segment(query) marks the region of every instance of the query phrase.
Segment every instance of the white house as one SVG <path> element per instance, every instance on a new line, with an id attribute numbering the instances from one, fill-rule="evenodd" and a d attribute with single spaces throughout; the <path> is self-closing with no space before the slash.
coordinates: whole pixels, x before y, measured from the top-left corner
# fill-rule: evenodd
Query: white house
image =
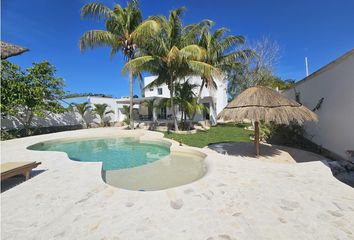
<path id="1" fill-rule="evenodd" d="M 204 105 L 206 110 L 198 114 L 194 117 L 193 121 L 197 121 L 210 120 L 211 124 L 215 125 L 217 122 L 217 116 L 224 108 L 227 104 L 227 81 L 223 81 L 222 79 L 216 79 L 215 82 L 218 88 L 214 89 L 210 89 L 206 87 L 203 89 L 200 103 Z M 149 84 L 155 80 L 158 76 L 151 76 L 149 77 L 145 77 L 144 80 L 145 90 L 144 88 L 145 97 L 141 99 L 136 99 L 136 102 L 142 102 L 146 100 L 154 99 L 158 101 L 164 98 L 170 98 L 170 92 L 166 84 L 161 85 L 156 87 L 148 87 Z M 153 117 L 152 121 L 161 120 L 169 120 L 171 117 L 171 110 L 167 108 L 161 108 L 153 110 Z M 196 76 L 191 76 L 185 80 L 198 86 L 193 90 L 196 96 L 198 96 L 200 88 L 202 81 L 200 77 Z M 148 112 L 144 105 L 140 105 L 139 112 L 146 113 Z M 181 112 L 177 110 L 177 118 L 180 118 Z"/>
<path id="2" fill-rule="evenodd" d="M 297 100 L 310 109 L 314 109 L 315 113 L 319 115 L 319 121 L 317 124 L 311 123 L 305 125 L 305 129 L 307 133 L 307 137 L 315 143 L 332 152 L 348 160 L 347 151 L 354 150 L 354 49 L 353 49 L 310 75 L 297 83 L 294 88 L 283 92 L 284 95 L 292 99 Z"/>
<path id="3" fill-rule="evenodd" d="M 128 101 L 129 101 L 129 97 L 115 98 L 106 97 L 88 96 L 82 96 L 84 97 L 79 97 L 69 98 L 63 99 L 63 105 L 67 105 L 71 103 L 81 103 L 88 102 L 94 109 L 94 104 L 108 104 L 107 111 L 111 110 L 115 113 L 108 114 L 107 117 L 109 122 L 120 122 L 124 120 L 126 116 L 126 114 L 123 107 L 125 105 L 129 105 L 129 103 L 119 103 L 119 100 Z M 91 117 L 91 119 L 88 119 L 90 122 L 99 122 L 99 119 L 95 119 L 95 116 L 91 115 L 93 116 L 86 116 L 89 118 Z M 134 105 L 134 108 L 137 109 L 140 107 L 138 105 Z"/>

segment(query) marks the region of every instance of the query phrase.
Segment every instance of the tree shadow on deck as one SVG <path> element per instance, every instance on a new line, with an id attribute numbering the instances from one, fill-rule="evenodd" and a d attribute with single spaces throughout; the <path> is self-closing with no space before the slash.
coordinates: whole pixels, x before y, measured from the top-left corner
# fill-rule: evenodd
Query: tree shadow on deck
<path id="1" fill-rule="evenodd" d="M 321 161 L 326 160 L 324 157 L 316 154 L 298 149 L 283 146 L 264 144 L 260 144 L 260 156 L 257 158 L 261 160 L 263 159 L 270 160 L 278 162 L 298 162 L 296 163 L 315 161 Z M 243 142 L 225 142 L 223 143 L 217 143 L 209 145 L 208 147 L 213 150 L 219 153 L 228 155 L 235 156 L 247 157 L 256 158 L 255 147 L 253 143 Z"/>
<path id="2" fill-rule="evenodd" d="M 349 167 L 347 162 L 331 160 L 323 156 L 307 151 L 295 148 L 277 145 L 261 144 L 260 147 L 260 156 L 256 159 L 267 161 L 277 162 L 302 163 L 317 161 L 321 162 L 329 168 L 336 179 L 354 188 L 354 171 Z M 222 143 L 216 143 L 210 145 L 207 147 L 219 153 L 232 156 L 238 156 L 245 157 L 256 158 L 255 147 L 253 143 L 241 142 L 226 142 Z"/>
<path id="3" fill-rule="evenodd" d="M 17 175 L 10 178 L 6 179 L 2 181 L 1 182 L 1 193 L 2 193 L 24 182 L 25 182 L 25 177 L 22 175 Z M 35 177 L 40 174 L 46 171 L 47 170 L 32 170 L 30 174 L 30 178 L 29 180 L 34 177 Z"/>

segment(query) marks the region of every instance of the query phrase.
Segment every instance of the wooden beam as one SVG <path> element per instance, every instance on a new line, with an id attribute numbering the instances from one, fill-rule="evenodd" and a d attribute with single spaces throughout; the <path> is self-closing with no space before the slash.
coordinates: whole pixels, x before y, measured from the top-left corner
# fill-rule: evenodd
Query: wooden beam
<path id="1" fill-rule="evenodd" d="M 259 155 L 259 123 L 257 120 L 255 123 L 255 140 L 256 154 L 257 158 Z"/>

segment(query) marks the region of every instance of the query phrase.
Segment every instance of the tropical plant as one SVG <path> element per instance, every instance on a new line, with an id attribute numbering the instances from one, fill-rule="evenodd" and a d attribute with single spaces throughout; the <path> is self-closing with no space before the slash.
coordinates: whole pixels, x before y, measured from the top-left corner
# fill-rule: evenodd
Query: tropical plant
<path id="1" fill-rule="evenodd" d="M 73 103 L 70 105 L 74 107 L 71 108 L 80 115 L 86 127 L 89 127 L 88 123 L 85 118 L 85 115 L 91 112 L 91 107 L 89 103 L 87 102 L 83 102 L 85 103 Z"/>
<path id="2" fill-rule="evenodd" d="M 177 82 L 175 88 L 175 101 L 178 106 L 179 106 L 181 113 L 182 111 L 181 118 L 181 122 L 186 122 L 187 115 L 190 120 L 192 118 L 194 113 L 199 109 L 198 107 L 199 103 L 198 105 L 195 100 L 196 98 L 196 94 L 192 91 L 199 85 L 189 83 L 188 80 L 183 83 Z"/>
<path id="3" fill-rule="evenodd" d="M 83 35 L 80 39 L 80 48 L 82 52 L 85 48 L 103 47 L 111 47 L 111 57 L 121 50 L 127 62 L 134 59 L 137 45 L 135 40 L 142 36 L 146 37 L 153 33 L 154 26 L 157 24 L 153 21 L 147 21 L 143 22 L 141 12 L 138 6 L 137 0 L 131 0 L 124 9 L 119 3 L 115 5 L 113 10 L 101 3 L 92 3 L 84 5 L 81 11 L 81 16 L 83 17 L 93 17 L 92 18 L 105 21 L 105 26 L 106 30 L 91 30 L 83 34 Z M 130 85 L 130 119 L 132 119 L 133 101 L 133 74 L 136 76 L 141 76 L 138 72 L 133 73 L 131 70 L 129 71 Z M 133 121 L 131 121 L 131 127 L 133 130 Z"/>
<path id="4" fill-rule="evenodd" d="M 194 117 L 196 112 L 200 114 L 203 110 L 209 113 L 209 109 L 204 107 L 204 105 L 199 103 L 197 98 L 194 98 L 192 99 L 186 103 L 185 112 L 189 119 L 192 120 Z"/>
<path id="5" fill-rule="evenodd" d="M 248 49 L 242 49 L 237 50 L 237 48 L 245 42 L 245 38 L 241 36 L 230 35 L 226 36 L 225 35 L 229 30 L 225 28 L 216 29 L 213 33 L 209 30 L 211 26 L 207 26 L 203 28 L 200 36 L 198 45 L 204 48 L 206 51 L 204 62 L 215 67 L 219 69 L 223 72 L 223 77 L 227 77 L 235 72 L 239 71 L 242 65 L 240 59 L 244 60 L 253 55 L 254 55 L 252 51 Z M 202 74 L 201 77 L 202 81 L 199 92 L 198 97 L 198 102 L 200 102 L 202 91 L 204 87 L 217 88 L 215 80 L 215 75 L 211 74 Z"/>
<path id="6" fill-rule="evenodd" d="M 109 114 L 114 113 L 114 111 L 112 110 L 107 111 L 108 105 L 104 103 L 105 104 L 94 104 L 95 109 L 94 107 L 93 113 L 94 113 L 100 116 L 100 125 L 103 126 L 104 126 L 104 118 Z"/>
<path id="7" fill-rule="evenodd" d="M 123 104 L 123 108 L 125 113 L 125 119 L 123 120 L 123 124 L 124 123 L 131 127 L 131 122 L 130 118 L 131 119 L 129 114 L 126 114 L 130 112 L 130 106 L 124 105 Z"/>
<path id="8" fill-rule="evenodd" d="M 181 113 L 181 117 L 180 121 L 182 130 L 186 130 L 190 127 L 187 123 L 187 119 L 192 120 L 197 112 L 199 113 L 205 109 L 203 105 L 198 103 L 196 95 L 193 90 L 199 86 L 195 84 L 191 84 L 188 80 L 182 83 L 178 81 L 175 85 L 175 90 L 174 103 L 178 106 Z M 159 101 L 158 107 L 166 107 L 171 108 L 171 98 L 167 99 L 163 99 Z"/>
<path id="9" fill-rule="evenodd" d="M 20 67 L 7 61 L 1 61 L 1 102 L 0 106 L 1 116 L 12 116 L 19 120 L 22 124 L 25 130 L 26 135 L 30 135 L 30 129 L 34 116 L 45 116 L 48 112 L 59 113 L 66 111 L 59 102 L 64 93 L 63 87 L 64 85 L 64 80 L 59 77 L 55 77 L 56 70 L 55 67 L 48 62 L 44 61 L 39 63 L 33 63 L 33 66 L 24 71 L 20 69 Z"/>
<path id="10" fill-rule="evenodd" d="M 143 103 L 144 106 L 148 108 L 148 114 L 149 118 L 152 118 L 153 116 L 153 111 L 156 107 L 156 99 L 148 99 L 150 100 L 145 100 Z"/>
<path id="11" fill-rule="evenodd" d="M 210 21 L 202 21 L 201 23 L 189 25 L 184 27 L 182 23 L 181 16 L 185 8 L 178 8 L 178 9 L 170 11 L 169 18 L 162 16 L 151 17 L 150 20 L 155 21 L 159 27 L 159 31 L 142 42 L 136 58 L 128 62 L 123 68 L 123 72 L 130 70 L 136 73 L 146 71 L 158 76 L 156 80 L 151 83 L 148 87 L 154 85 L 158 86 L 165 82 L 170 92 L 170 96 L 172 115 L 175 130 L 178 130 L 178 125 L 176 117 L 176 113 L 174 99 L 175 87 L 176 81 L 192 75 L 201 75 L 210 76 L 213 74 L 220 74 L 219 69 L 209 64 L 204 62 L 206 53 L 204 49 L 197 45 L 197 36 L 203 26 L 210 24 Z"/>

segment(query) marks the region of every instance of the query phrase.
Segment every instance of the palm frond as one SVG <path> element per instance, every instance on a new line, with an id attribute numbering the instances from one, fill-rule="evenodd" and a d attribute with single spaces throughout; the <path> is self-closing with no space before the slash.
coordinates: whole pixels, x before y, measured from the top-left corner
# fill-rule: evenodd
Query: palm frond
<path id="1" fill-rule="evenodd" d="M 93 3 L 90 3 L 83 6 L 81 10 L 81 17 L 83 18 L 87 17 L 91 17 L 98 20 L 104 19 L 108 20 L 107 19 L 115 18 L 115 14 L 114 13 L 111 9 L 107 7 L 104 4 L 97 2 Z"/>
<path id="2" fill-rule="evenodd" d="M 234 48 L 239 45 L 244 44 L 245 40 L 246 39 L 242 36 L 237 36 L 231 35 L 226 37 L 219 43 L 220 51 L 228 51 L 230 49 Z"/>
<path id="3" fill-rule="evenodd" d="M 183 56 L 184 57 L 189 59 L 198 61 L 202 61 L 205 59 L 206 53 L 205 49 L 197 45 L 188 45 L 180 50 L 180 51 Z"/>
<path id="4" fill-rule="evenodd" d="M 138 27 L 132 32 L 131 36 L 132 40 L 138 44 L 138 45 L 142 45 L 147 42 L 145 41 L 150 41 L 152 37 L 159 33 L 161 26 L 157 21 L 151 20 L 147 20 L 138 25 Z"/>
<path id="5" fill-rule="evenodd" d="M 80 39 L 80 50 L 82 51 L 88 48 L 92 49 L 95 47 L 106 47 L 119 46 L 119 41 L 118 37 L 110 32 L 102 30 L 90 30 L 92 31 L 85 32 Z"/>
<path id="6" fill-rule="evenodd" d="M 195 74 L 197 74 L 201 76 L 211 77 L 216 76 L 221 76 L 221 70 L 207 63 L 199 61 L 191 60 L 188 63 L 188 64 Z"/>
<path id="7" fill-rule="evenodd" d="M 136 73 L 144 70 L 144 64 L 145 64 L 149 62 L 153 61 L 156 59 L 152 56 L 143 56 L 131 60 L 124 65 L 122 70 L 122 74 L 126 74 L 129 70 L 130 67 L 132 69 L 133 73 Z"/>

